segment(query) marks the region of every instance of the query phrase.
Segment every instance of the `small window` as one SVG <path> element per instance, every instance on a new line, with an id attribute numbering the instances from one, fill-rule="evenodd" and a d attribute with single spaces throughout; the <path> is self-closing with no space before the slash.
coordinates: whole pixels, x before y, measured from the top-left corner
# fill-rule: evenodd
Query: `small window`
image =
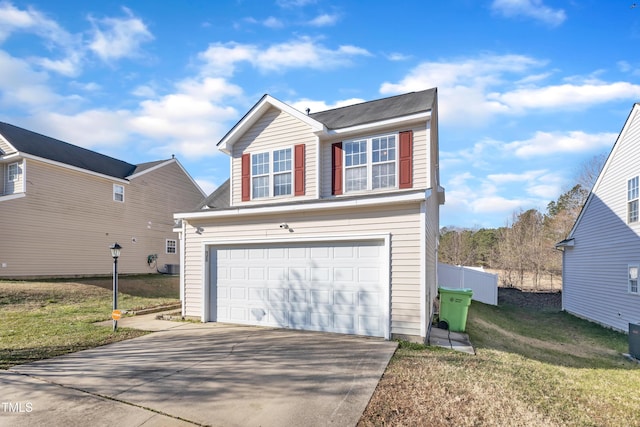
<path id="1" fill-rule="evenodd" d="M 628 215 L 628 223 L 638 222 L 639 216 L 639 179 L 637 176 L 633 178 L 628 180 L 627 189 Z"/>
<path id="2" fill-rule="evenodd" d="M 639 268 L 638 265 L 629 265 L 628 270 L 628 289 L 630 293 L 638 294 L 638 272 Z"/>
<path id="3" fill-rule="evenodd" d="M 116 184 L 114 184 L 113 187 L 113 200 L 116 201 L 120 202 L 124 202 L 124 186 Z"/>
<path id="4" fill-rule="evenodd" d="M 18 178 L 20 172 L 18 163 L 13 163 L 8 165 L 8 182 L 15 182 L 19 179 Z"/>
<path id="5" fill-rule="evenodd" d="M 166 253 L 169 254 L 176 254 L 177 244 L 176 240 L 172 239 L 167 239 L 166 242 Z"/>

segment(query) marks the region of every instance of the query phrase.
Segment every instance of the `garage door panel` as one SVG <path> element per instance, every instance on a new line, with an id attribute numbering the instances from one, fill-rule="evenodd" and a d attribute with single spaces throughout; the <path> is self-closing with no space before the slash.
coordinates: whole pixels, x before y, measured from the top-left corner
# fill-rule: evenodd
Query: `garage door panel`
<path id="1" fill-rule="evenodd" d="M 289 299 L 288 297 L 289 302 L 296 304 L 305 303 L 309 302 L 308 301 L 308 295 L 307 297 L 308 292 L 306 290 L 298 289 L 289 289 Z"/>
<path id="2" fill-rule="evenodd" d="M 311 303 L 314 305 L 328 305 L 332 304 L 331 292 L 327 290 L 311 290 Z"/>
<path id="3" fill-rule="evenodd" d="M 355 306 L 355 292 L 351 291 L 334 291 L 334 304 L 343 306 L 346 305 L 351 307 Z"/>
<path id="4" fill-rule="evenodd" d="M 228 246 L 211 249 L 212 271 L 211 277 L 212 295 L 212 320 L 300 329 L 380 336 L 385 336 L 385 325 L 388 321 L 388 308 L 383 307 L 388 288 L 388 278 L 381 277 L 382 267 L 389 260 L 384 256 L 383 241 L 372 242 L 316 243 L 299 243 L 287 245 L 267 244 L 244 246 Z"/>

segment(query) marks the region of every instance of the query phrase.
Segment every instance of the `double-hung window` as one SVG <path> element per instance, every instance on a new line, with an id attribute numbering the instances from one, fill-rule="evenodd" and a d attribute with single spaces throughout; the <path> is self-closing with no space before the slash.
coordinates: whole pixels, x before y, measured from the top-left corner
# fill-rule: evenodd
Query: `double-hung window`
<path id="1" fill-rule="evenodd" d="M 638 222 L 639 216 L 639 179 L 637 175 L 636 177 L 629 179 L 627 185 L 627 217 L 628 223 Z"/>
<path id="2" fill-rule="evenodd" d="M 628 291 L 631 293 L 637 294 L 639 293 L 638 284 L 638 276 L 639 266 L 637 265 L 629 265 L 628 268 Z"/>
<path id="3" fill-rule="evenodd" d="M 344 142 L 344 148 L 345 191 L 350 192 L 388 188 L 395 188 L 397 184 L 397 134 L 391 134 Z"/>
<path id="4" fill-rule="evenodd" d="M 177 241 L 174 239 L 166 239 L 166 254 L 174 254 L 176 253 L 177 245 Z"/>
<path id="5" fill-rule="evenodd" d="M 124 202 L 124 186 L 116 184 L 114 184 L 113 187 L 113 200 L 119 202 Z"/>
<path id="6" fill-rule="evenodd" d="M 19 174 L 20 172 L 18 163 L 13 163 L 8 165 L 7 175 L 8 182 L 14 182 L 18 181 Z"/>
<path id="7" fill-rule="evenodd" d="M 292 152 L 291 148 L 287 148 L 270 152 L 259 153 L 251 155 L 251 163 L 252 195 L 253 199 L 288 195 L 292 195 Z"/>

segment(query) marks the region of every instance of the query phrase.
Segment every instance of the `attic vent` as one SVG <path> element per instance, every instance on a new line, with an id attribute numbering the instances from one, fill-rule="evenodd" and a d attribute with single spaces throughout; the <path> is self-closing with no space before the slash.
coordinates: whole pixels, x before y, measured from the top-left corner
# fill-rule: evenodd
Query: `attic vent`
<path id="1" fill-rule="evenodd" d="M 306 111 L 307 115 L 309 115 L 311 110 L 309 109 L 311 108 L 307 108 Z"/>

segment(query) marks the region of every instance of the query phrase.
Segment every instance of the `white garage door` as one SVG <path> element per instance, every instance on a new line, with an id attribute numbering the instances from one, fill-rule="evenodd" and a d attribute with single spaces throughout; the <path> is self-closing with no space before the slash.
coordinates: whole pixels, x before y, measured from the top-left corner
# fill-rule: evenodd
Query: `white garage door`
<path id="1" fill-rule="evenodd" d="M 387 337 L 388 323 L 388 257 L 384 255 L 385 247 L 382 241 L 334 243 L 273 244 L 214 247 L 210 248 L 210 314 L 210 320 L 215 321 L 374 336 Z"/>

